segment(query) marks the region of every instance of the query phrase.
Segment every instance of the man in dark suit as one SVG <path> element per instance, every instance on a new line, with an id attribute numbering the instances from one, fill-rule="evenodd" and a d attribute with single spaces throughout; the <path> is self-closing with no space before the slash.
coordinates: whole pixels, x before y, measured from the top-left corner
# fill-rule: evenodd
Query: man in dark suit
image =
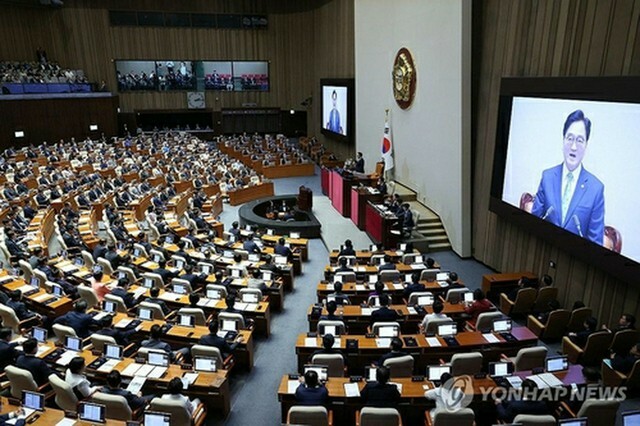
<path id="1" fill-rule="evenodd" d="M 401 230 L 404 235 L 410 235 L 415 225 L 412 212 L 411 213 L 410 206 L 407 202 L 402 205 L 403 214 L 402 215 Z"/>
<path id="2" fill-rule="evenodd" d="M 124 257 L 118 254 L 115 244 L 111 243 L 107 246 L 107 251 L 104 256 L 105 259 L 110 262 L 112 269 L 115 270 L 120 266 L 126 266 L 127 262 L 127 258 Z"/>
<path id="3" fill-rule="evenodd" d="M 235 237 L 236 241 L 238 239 L 240 235 L 239 224 L 236 220 L 232 224 L 232 228 L 228 231 L 231 235 Z"/>
<path id="4" fill-rule="evenodd" d="M 167 269 L 166 268 L 166 262 L 165 260 L 161 260 L 157 263 L 159 267 L 154 270 L 153 269 L 153 273 L 160 275 L 162 278 L 164 283 L 167 284 L 174 278 L 178 276 L 178 272 L 173 272 Z"/>
<path id="5" fill-rule="evenodd" d="M 584 348 L 589 336 L 595 332 L 597 327 L 597 320 L 593 317 L 589 317 L 584 321 L 583 325 L 584 329 L 577 332 L 571 332 L 567 334 L 570 340 L 581 348 Z"/>
<path id="6" fill-rule="evenodd" d="M 136 300 L 133 293 L 128 293 L 129 281 L 127 277 L 118 279 L 117 287 L 111 291 L 111 295 L 120 297 L 123 301 L 128 310 L 136 305 Z"/>
<path id="7" fill-rule="evenodd" d="M 290 260 L 292 258 L 293 254 L 289 247 L 288 248 L 285 244 L 285 238 L 281 237 L 278 241 L 274 248 L 274 253 L 278 255 L 285 256 Z"/>
<path id="8" fill-rule="evenodd" d="M 591 122 L 581 110 L 576 110 L 567 117 L 563 130 L 563 151 L 564 159 L 563 163 L 543 172 L 541 180 L 534 202 L 531 213 L 558 226 L 598 244 L 603 245 L 604 229 L 604 185 L 599 179 L 585 169 L 582 164 L 590 136 Z"/>
<path id="9" fill-rule="evenodd" d="M 365 163 L 362 152 L 357 152 L 356 157 L 356 159 L 354 167 L 354 171 L 360 173 L 364 173 L 364 167 Z"/>
<path id="10" fill-rule="evenodd" d="M 87 306 L 87 302 L 83 300 L 78 300 L 74 306 L 74 310 L 68 312 L 62 316 L 58 317 L 54 320 L 54 324 L 62 324 L 70 327 L 75 330 L 78 337 L 85 338 L 91 334 L 90 328 L 99 326 L 99 323 L 90 315 L 86 313 Z"/>
<path id="11" fill-rule="evenodd" d="M 107 386 L 101 388 L 100 392 L 113 395 L 123 396 L 127 402 L 132 411 L 134 411 L 145 406 L 149 401 L 155 397 L 154 395 L 150 395 L 142 397 L 136 395 L 127 390 L 121 388 L 121 384 L 122 380 L 120 372 L 116 370 L 112 370 L 107 376 Z"/>
<path id="12" fill-rule="evenodd" d="M 15 233 L 11 230 L 5 229 L 5 244 L 11 256 L 22 258 L 27 258 L 27 253 L 20 244 L 17 243 L 15 239 Z"/>
<path id="13" fill-rule="evenodd" d="M 524 379 L 521 386 L 523 394 L 521 398 L 514 400 L 503 400 L 495 399 L 498 420 L 501 420 L 507 423 L 512 423 L 517 415 L 523 414 L 538 415 L 543 415 L 552 413 L 546 401 L 541 400 L 531 399 L 531 395 L 535 393 L 537 389 L 536 383 L 529 379 Z"/>
<path id="14" fill-rule="evenodd" d="M 15 360 L 18 355 L 18 353 L 16 349 L 17 343 L 11 343 L 10 341 L 12 334 L 12 330 L 9 328 L 0 328 L 0 370 L 4 371 L 5 367 L 14 363 Z"/>
<path id="15" fill-rule="evenodd" d="M 350 304 L 350 301 L 347 295 L 342 292 L 343 284 L 337 280 L 334 284 L 334 292 L 328 295 L 327 299 L 333 299 L 337 305 L 341 305 Z"/>
<path id="16" fill-rule="evenodd" d="M 355 256 L 356 254 L 355 250 L 353 248 L 352 240 L 348 239 L 346 240 L 345 241 L 344 246 L 339 253 L 339 256 Z"/>
<path id="17" fill-rule="evenodd" d="M 331 334 L 325 334 L 322 338 L 322 349 L 317 350 L 313 352 L 309 358 L 309 362 L 311 363 L 314 356 L 324 354 L 337 354 L 341 355 L 345 364 L 347 360 L 343 353 L 340 350 L 333 347 L 335 343 L 335 337 Z"/>
<path id="18" fill-rule="evenodd" d="M 404 290 L 403 295 L 407 302 L 409 298 L 413 292 L 418 292 L 425 291 L 424 285 L 419 282 L 420 276 L 420 272 L 413 272 L 412 275 L 412 281 Z"/>
<path id="19" fill-rule="evenodd" d="M 390 375 L 390 370 L 386 367 L 382 366 L 378 366 L 376 372 L 376 381 L 367 383 L 361 392 L 361 396 L 365 406 L 397 408 L 401 396 L 396 386 L 388 383 Z"/>
<path id="20" fill-rule="evenodd" d="M 341 257 L 339 260 L 339 266 L 335 269 L 334 273 L 345 272 L 352 272 L 355 270 L 347 265 L 349 260 L 345 257 Z"/>
<path id="21" fill-rule="evenodd" d="M 6 305 L 13 309 L 16 315 L 20 321 L 37 316 L 38 314 L 29 310 L 26 306 L 24 302 L 21 301 L 22 297 L 22 293 L 20 289 L 10 292 L 10 299 Z"/>
<path id="22" fill-rule="evenodd" d="M 98 257 L 102 257 L 104 258 L 108 250 L 106 244 L 106 240 L 103 239 L 102 238 L 94 248 L 93 253 L 92 253 L 94 261 L 97 261 Z"/>
<path id="23" fill-rule="evenodd" d="M 317 371 L 310 370 L 304 373 L 303 379 L 297 389 L 296 388 L 295 396 L 297 404 L 302 405 L 315 406 L 326 405 L 328 401 L 328 391 L 324 385 L 319 384 Z"/>
<path id="24" fill-rule="evenodd" d="M 149 291 L 149 293 L 150 297 L 146 299 L 146 301 L 152 303 L 156 304 L 160 306 L 165 316 L 169 314 L 171 311 L 167 306 L 165 302 L 162 300 L 158 298 L 159 294 L 159 288 L 158 288 L 154 286 Z"/>
<path id="25" fill-rule="evenodd" d="M 208 326 L 209 334 L 201 337 L 198 344 L 208 346 L 215 347 L 219 349 L 224 358 L 232 354 L 236 348 L 242 341 L 242 336 L 238 336 L 235 342 L 230 345 L 225 339 L 220 337 L 217 335 L 218 329 L 218 321 L 215 319 L 211 320 Z"/>
<path id="26" fill-rule="evenodd" d="M 390 302 L 388 294 L 382 294 L 379 298 L 380 303 L 381 307 L 373 312 L 371 315 L 371 323 L 380 322 L 390 322 L 398 320 L 398 313 L 388 307 Z"/>
<path id="27" fill-rule="evenodd" d="M 112 337 L 116 340 L 117 344 L 125 346 L 129 344 L 129 337 L 133 335 L 136 331 L 135 327 L 133 327 L 122 329 L 118 328 L 118 329 L 113 328 L 113 316 L 107 315 L 100 320 L 101 325 L 100 329 L 95 332 L 98 334 Z"/>
<path id="28" fill-rule="evenodd" d="M 336 315 L 335 313 L 337 309 L 337 303 L 334 301 L 329 301 L 326 305 L 327 315 L 321 315 L 319 319 L 320 320 L 329 320 L 333 321 L 335 320 L 342 321 L 343 317 L 340 315 Z"/>
<path id="29" fill-rule="evenodd" d="M 377 365 L 383 366 L 385 361 L 389 359 L 400 357 L 407 355 L 407 352 L 402 351 L 403 343 L 401 339 L 397 337 L 393 337 L 391 341 L 391 351 L 381 356 L 377 362 Z"/>
<path id="30" fill-rule="evenodd" d="M 188 281 L 193 289 L 199 288 L 205 285 L 207 276 L 204 274 L 197 274 L 193 272 L 193 266 L 190 264 L 185 264 L 183 268 L 185 274 L 179 276 L 179 278 Z"/>
<path id="31" fill-rule="evenodd" d="M 257 244 L 254 240 L 250 238 L 246 238 L 243 243 L 243 249 L 247 251 L 248 253 L 261 254 L 261 250 Z"/>
<path id="32" fill-rule="evenodd" d="M 23 354 L 18 356 L 15 365 L 19 368 L 29 371 L 32 375 L 34 380 L 39 387 L 49 382 L 48 378 L 51 374 L 55 374 L 45 361 L 36 357 L 38 344 L 37 340 L 33 338 L 30 338 L 23 342 Z"/>
<path id="33" fill-rule="evenodd" d="M 388 270 L 396 270 L 396 264 L 392 262 L 391 257 L 390 255 L 386 254 L 385 253 L 383 261 L 384 259 L 384 262 L 378 268 L 379 271 Z"/>

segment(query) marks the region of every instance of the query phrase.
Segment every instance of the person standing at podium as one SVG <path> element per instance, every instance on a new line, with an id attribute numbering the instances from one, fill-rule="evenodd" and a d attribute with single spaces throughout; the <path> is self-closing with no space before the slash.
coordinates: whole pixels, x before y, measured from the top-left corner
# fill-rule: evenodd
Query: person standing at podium
<path id="1" fill-rule="evenodd" d="M 354 167 L 354 171 L 360 173 L 364 173 L 364 167 L 365 163 L 362 152 L 357 152 L 356 159 Z"/>

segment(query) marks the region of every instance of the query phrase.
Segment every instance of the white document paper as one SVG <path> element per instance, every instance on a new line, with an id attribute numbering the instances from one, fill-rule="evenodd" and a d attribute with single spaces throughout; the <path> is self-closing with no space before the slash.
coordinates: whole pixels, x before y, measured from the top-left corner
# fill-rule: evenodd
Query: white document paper
<path id="1" fill-rule="evenodd" d="M 410 315 L 417 315 L 417 312 L 414 307 L 409 307 L 407 308 Z"/>
<path id="2" fill-rule="evenodd" d="M 526 378 L 531 380 L 536 383 L 537 387 L 540 389 L 551 387 L 538 375 L 527 376 Z"/>
<path id="3" fill-rule="evenodd" d="M 317 347 L 317 339 L 313 337 L 309 337 L 305 338 L 305 347 Z"/>
<path id="4" fill-rule="evenodd" d="M 142 364 L 132 363 L 127 366 L 121 373 L 122 376 L 128 376 L 128 377 L 137 375 L 135 373 L 144 365 Z"/>
<path id="5" fill-rule="evenodd" d="M 330 284 L 326 284 L 326 290 L 330 291 L 334 291 L 334 284 L 332 283 L 328 283 Z"/>
<path id="6" fill-rule="evenodd" d="M 235 304 L 235 308 L 243 311 L 247 309 L 248 304 L 244 302 L 238 302 Z"/>
<path id="7" fill-rule="evenodd" d="M 74 426 L 76 422 L 76 419 L 67 418 L 65 417 L 57 423 L 56 422 L 55 426 Z"/>
<path id="8" fill-rule="evenodd" d="M 557 387 L 562 386 L 564 385 L 562 381 L 557 378 L 554 374 L 550 373 L 543 373 L 538 375 L 541 379 L 551 387 Z"/>
<path id="9" fill-rule="evenodd" d="M 404 289 L 404 285 L 401 283 L 395 283 L 393 284 L 392 285 L 394 290 L 402 290 Z"/>
<path id="10" fill-rule="evenodd" d="M 366 291 L 367 289 L 365 285 L 361 284 L 356 284 L 355 287 L 356 291 Z"/>
<path id="11" fill-rule="evenodd" d="M 383 347 L 385 348 L 390 346 L 391 342 L 391 338 L 376 338 L 376 344 L 379 348 Z"/>
<path id="12" fill-rule="evenodd" d="M 485 340 L 489 343 L 497 343 L 500 341 L 494 334 L 490 333 L 483 333 L 482 335 Z"/>
<path id="13" fill-rule="evenodd" d="M 425 265 L 421 263 L 416 263 L 418 264 L 412 264 L 410 265 L 411 269 L 415 270 L 419 270 L 426 269 L 426 267 Z"/>
<path id="14" fill-rule="evenodd" d="M 148 378 L 157 379 L 161 378 L 166 372 L 167 371 L 167 367 L 157 366 L 153 368 L 153 369 L 147 376 Z"/>
<path id="15" fill-rule="evenodd" d="M 510 376 L 505 378 L 510 383 L 513 388 L 518 389 L 520 388 L 522 383 L 522 379 L 518 376 Z"/>
<path id="16" fill-rule="evenodd" d="M 199 375 L 198 373 L 185 373 L 181 380 L 182 380 L 184 388 L 187 389 L 196 381 Z"/>
<path id="17" fill-rule="evenodd" d="M 47 293 L 31 298 L 35 301 L 41 303 L 49 299 L 54 296 Z"/>
<path id="18" fill-rule="evenodd" d="M 67 366 L 74 357 L 78 356 L 78 352 L 67 350 L 56 362 L 56 364 L 63 366 Z"/>
<path id="19" fill-rule="evenodd" d="M 245 309 L 245 311 L 256 312 L 258 308 L 258 304 L 256 303 L 248 303 Z"/>
<path id="20" fill-rule="evenodd" d="M 133 321 L 130 319 L 121 319 L 121 320 L 117 322 L 114 326 L 116 328 L 125 328 Z"/>
<path id="21" fill-rule="evenodd" d="M 142 388 L 146 381 L 146 378 L 137 376 L 138 377 L 133 377 L 126 389 L 131 392 L 131 393 L 136 394 L 141 391 Z"/>
<path id="22" fill-rule="evenodd" d="M 445 281 L 437 281 L 437 283 L 439 286 L 445 288 L 443 287 L 448 287 L 449 284 Z"/>
<path id="23" fill-rule="evenodd" d="M 109 373 L 120 363 L 120 360 L 116 359 L 110 359 L 101 366 L 98 368 L 98 372 Z"/>
<path id="24" fill-rule="evenodd" d="M 104 312 L 100 312 L 93 317 L 94 320 L 99 321 L 103 318 L 110 314 L 110 313 L 102 311 Z"/>
<path id="25" fill-rule="evenodd" d="M 175 301 L 175 300 L 180 298 L 181 297 L 179 294 L 171 292 L 164 292 L 158 297 L 161 299 L 167 301 Z"/>
<path id="26" fill-rule="evenodd" d="M 428 337 L 426 338 L 427 344 L 431 347 L 440 347 L 442 346 L 438 338 L 434 337 Z"/>
<path id="27" fill-rule="evenodd" d="M 359 387 L 357 383 L 344 383 L 344 388 L 346 397 L 359 397 L 360 395 Z"/>
<path id="28" fill-rule="evenodd" d="M 288 380 L 287 393 L 291 394 L 295 394 L 296 391 L 300 383 L 298 380 Z"/>
<path id="29" fill-rule="evenodd" d="M 372 309 L 370 308 L 361 308 L 361 315 L 364 316 L 370 316 L 372 313 Z"/>
<path id="30" fill-rule="evenodd" d="M 154 368 L 154 366 L 146 364 L 143 365 L 142 364 L 138 370 L 137 370 L 135 374 L 136 376 L 147 377 L 151 372 Z"/>

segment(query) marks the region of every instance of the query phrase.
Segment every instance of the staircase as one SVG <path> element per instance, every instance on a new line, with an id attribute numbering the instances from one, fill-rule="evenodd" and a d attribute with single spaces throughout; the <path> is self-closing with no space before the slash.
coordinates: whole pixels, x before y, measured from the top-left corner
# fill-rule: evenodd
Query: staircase
<path id="1" fill-rule="evenodd" d="M 410 189 L 396 182 L 395 192 L 400 196 L 403 201 L 409 203 L 411 209 L 420 213 L 420 217 L 412 233 L 411 238 L 404 240 L 407 242 L 412 242 L 414 247 L 421 251 L 427 252 L 444 251 L 451 250 L 451 245 L 441 220 L 436 214 L 421 203 L 416 200 L 416 193 Z"/>

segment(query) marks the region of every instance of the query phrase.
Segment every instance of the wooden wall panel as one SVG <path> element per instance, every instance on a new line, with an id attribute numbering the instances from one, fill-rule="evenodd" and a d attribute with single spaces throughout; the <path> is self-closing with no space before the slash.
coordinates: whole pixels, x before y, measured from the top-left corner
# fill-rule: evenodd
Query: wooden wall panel
<path id="1" fill-rule="evenodd" d="M 474 150 L 473 213 L 473 256 L 499 271 L 531 270 L 539 274 L 550 273 L 560 289 L 561 302 L 569 306 L 576 300 L 582 300 L 593 309 L 599 321 L 613 323 L 624 310 L 640 316 L 640 287 L 635 283 L 622 282 L 552 246 L 489 211 L 489 199 L 496 130 L 498 102 L 501 76 L 569 76 L 636 75 L 640 74 L 640 0 L 571 0 L 558 2 L 553 0 L 488 0 L 474 2 L 474 32 L 480 51 L 475 53 L 474 80 L 478 82 L 474 92 L 477 98 L 474 104 L 474 135 L 476 139 Z M 557 261 L 557 269 L 549 269 L 549 260 Z"/>

